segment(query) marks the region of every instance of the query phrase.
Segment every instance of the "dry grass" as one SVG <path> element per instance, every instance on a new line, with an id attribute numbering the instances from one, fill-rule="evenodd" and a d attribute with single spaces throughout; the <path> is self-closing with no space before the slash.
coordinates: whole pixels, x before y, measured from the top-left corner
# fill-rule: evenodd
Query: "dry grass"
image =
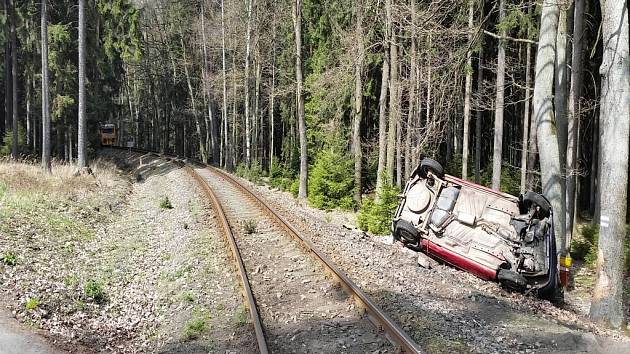
<path id="1" fill-rule="evenodd" d="M 73 176 L 77 170 L 76 165 L 55 161 L 52 165 L 52 169 L 50 174 L 44 171 L 39 163 L 28 161 L 16 161 L 5 159 L 0 159 L 0 184 L 5 185 L 0 188 L 17 191 L 26 191 L 37 194 L 53 195 L 69 197 L 81 195 L 100 187 L 112 187 L 116 182 L 116 169 L 114 164 L 108 161 L 99 159 L 92 163 L 93 175 Z"/>

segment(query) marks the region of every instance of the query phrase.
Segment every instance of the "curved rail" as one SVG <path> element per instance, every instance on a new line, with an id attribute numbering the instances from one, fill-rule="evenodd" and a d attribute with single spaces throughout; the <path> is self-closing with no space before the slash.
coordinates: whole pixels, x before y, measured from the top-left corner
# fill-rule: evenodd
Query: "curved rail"
<path id="1" fill-rule="evenodd" d="M 264 333 L 261 318 L 257 308 L 256 303 L 249 281 L 242 257 L 236 243 L 233 233 L 222 206 L 213 191 L 200 175 L 193 170 L 190 166 L 185 166 L 186 171 L 199 183 L 210 200 L 220 222 L 226 242 L 230 247 L 235 264 L 236 263 L 242 283 L 244 296 L 247 300 L 250 315 L 254 326 L 258 346 L 260 354 L 266 354 L 269 352 Z"/>
<path id="2" fill-rule="evenodd" d="M 376 322 L 377 326 L 381 327 L 395 344 L 399 345 L 402 350 L 409 353 L 422 353 L 420 346 L 401 328 L 379 307 L 375 304 L 361 288 L 357 285 L 305 236 L 304 236 L 279 214 L 276 210 L 261 199 L 249 188 L 224 171 L 217 168 L 209 166 L 208 168 L 216 172 L 232 183 L 247 194 L 255 201 L 280 225 L 293 237 L 299 241 L 303 246 L 317 258 L 332 275 L 340 281 L 341 285 L 349 291 L 356 301 L 358 301 L 367 312 Z"/>
<path id="3" fill-rule="evenodd" d="M 273 219 L 294 238 L 324 266 L 328 271 L 368 313 L 368 317 L 377 327 L 385 332 L 390 340 L 404 352 L 411 353 L 424 353 L 419 345 L 379 307 L 369 297 L 361 288 L 357 285 L 305 236 L 294 227 L 271 206 L 260 198 L 248 187 L 224 171 L 200 162 L 195 162 L 201 165 L 224 177 L 224 178 L 246 194 L 253 200 Z M 244 295 L 247 300 L 255 330 L 260 353 L 267 354 L 268 350 L 261 320 L 242 259 L 228 221 L 221 205 L 215 194 L 204 179 L 196 172 L 186 164 L 185 168 L 200 184 L 209 198 L 218 217 L 240 274 Z M 143 153 L 152 153 L 157 155 L 174 159 L 180 159 L 174 155 L 160 154 L 150 151 L 137 148 L 111 147 L 115 148 Z"/>

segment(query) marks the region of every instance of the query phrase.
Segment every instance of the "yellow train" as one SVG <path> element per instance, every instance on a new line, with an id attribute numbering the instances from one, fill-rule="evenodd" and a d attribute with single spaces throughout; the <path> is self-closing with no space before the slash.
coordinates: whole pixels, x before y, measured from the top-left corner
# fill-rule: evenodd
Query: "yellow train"
<path id="1" fill-rule="evenodd" d="M 116 128 L 115 124 L 108 123 L 99 125 L 99 139 L 101 146 L 110 146 L 117 145 L 117 135 Z"/>

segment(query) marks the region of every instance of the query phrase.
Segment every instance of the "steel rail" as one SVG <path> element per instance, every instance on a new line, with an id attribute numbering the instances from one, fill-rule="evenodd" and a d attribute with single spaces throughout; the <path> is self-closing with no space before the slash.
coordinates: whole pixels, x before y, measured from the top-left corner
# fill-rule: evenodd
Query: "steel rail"
<path id="1" fill-rule="evenodd" d="M 375 320 L 375 324 L 385 331 L 391 340 L 405 352 L 410 353 L 423 353 L 421 347 L 376 304 L 370 299 L 368 295 L 341 270 L 321 251 L 317 248 L 309 238 L 305 236 L 294 227 L 270 205 L 264 201 L 248 187 L 224 171 L 215 167 L 208 166 L 207 168 L 219 174 L 243 191 L 255 201 L 281 226 L 293 237 L 300 242 L 307 251 L 312 253 L 328 270 L 341 284 L 344 288 L 348 290 L 357 302 L 359 302 L 371 318 Z"/>
<path id="2" fill-rule="evenodd" d="M 381 330 L 385 332 L 388 338 L 404 352 L 409 353 L 424 353 L 419 345 L 376 304 L 372 301 L 366 293 L 329 259 L 327 255 L 318 249 L 313 242 L 294 227 L 270 205 L 263 200 L 248 187 L 223 170 L 196 161 L 194 162 L 205 167 L 209 170 L 218 174 L 244 192 L 254 201 L 283 228 L 322 264 L 328 271 L 350 294 L 366 311 L 370 320 Z M 242 260 L 228 221 L 224 214 L 223 209 L 218 199 L 206 181 L 195 171 L 186 165 L 187 170 L 201 185 L 213 204 L 213 208 L 219 217 L 225 234 L 235 259 L 239 262 L 239 269 L 245 294 L 250 306 L 250 312 L 254 324 L 261 353 L 268 353 L 260 318 Z M 176 156 L 156 153 L 151 151 L 135 148 L 112 147 L 123 150 L 128 150 L 143 153 L 152 153 L 158 156 L 168 157 L 186 163 L 189 159 L 182 160 Z M 261 348 L 260 337 L 265 343 Z M 255 324 L 258 320 L 259 327 Z M 252 311 L 256 312 L 255 316 Z"/>
<path id="3" fill-rule="evenodd" d="M 251 287 L 240 251 L 236 243 L 235 238 L 222 206 L 216 195 L 202 176 L 201 176 L 189 166 L 186 164 L 185 169 L 202 187 L 207 196 L 210 200 L 213 208 L 220 222 L 225 240 L 231 250 L 234 261 L 238 269 L 243 289 L 243 294 L 247 301 L 250 314 L 253 324 L 260 354 L 267 354 L 269 352 L 264 333 L 261 319 Z"/>

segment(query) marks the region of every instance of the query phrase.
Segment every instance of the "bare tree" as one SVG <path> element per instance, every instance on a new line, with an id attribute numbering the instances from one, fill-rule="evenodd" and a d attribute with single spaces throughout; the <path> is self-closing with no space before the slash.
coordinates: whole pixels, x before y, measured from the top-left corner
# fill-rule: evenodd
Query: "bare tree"
<path id="1" fill-rule="evenodd" d="M 389 35 L 390 62 L 389 109 L 389 114 L 387 134 L 387 155 L 385 172 L 389 181 L 393 182 L 394 170 L 396 159 L 396 144 L 398 117 L 399 113 L 398 88 L 398 46 L 396 42 L 396 32 L 394 25 L 392 10 L 392 0 L 387 0 L 386 5 L 387 19 L 390 28 Z"/>
<path id="2" fill-rule="evenodd" d="M 12 87 L 12 152 L 11 154 L 13 159 L 17 159 L 18 155 L 18 109 L 17 104 L 18 100 L 17 81 L 17 51 L 16 28 L 16 16 L 15 5 L 12 0 L 9 0 L 9 13 L 10 25 L 11 57 L 11 65 Z"/>
<path id="3" fill-rule="evenodd" d="M 497 66 L 496 91 L 495 110 L 494 136 L 493 157 L 492 180 L 492 189 L 500 190 L 502 159 L 503 127 L 505 80 L 505 43 L 506 31 L 502 26 L 500 33 L 501 39 L 499 39 Z M 505 0 L 499 0 L 499 24 L 505 19 Z"/>
<path id="4" fill-rule="evenodd" d="M 246 166 L 250 168 L 251 162 L 251 128 L 250 105 L 250 80 L 249 76 L 251 43 L 251 33 L 252 11 L 254 0 L 247 0 L 247 19 L 246 42 L 245 71 L 245 80 L 244 84 L 245 96 L 245 144 Z"/>
<path id="5" fill-rule="evenodd" d="M 541 170 L 542 193 L 551 201 L 554 212 L 554 225 L 557 244 L 563 249 L 564 232 L 563 234 L 564 199 L 562 193 L 562 174 L 556 124 L 554 119 L 553 102 L 553 84 L 557 29 L 558 25 L 559 7 L 555 0 L 543 0 L 536 64 L 535 68 L 536 72 L 533 99 L 533 116 L 537 129 L 537 138 Z"/>
<path id="6" fill-rule="evenodd" d="M 555 117 L 561 171 L 566 172 L 565 168 L 567 145 L 567 94 L 568 84 L 567 61 L 567 18 L 568 6 L 567 1 L 560 0 L 558 3 L 560 10 L 556 42 L 555 96 L 554 101 Z M 566 213 L 568 212 L 566 208 L 566 181 L 563 175 L 560 180 L 561 190 L 562 214 L 557 218 L 561 222 L 562 242 L 558 244 L 558 251 L 563 257 L 568 251 L 566 241 Z"/>
<path id="7" fill-rule="evenodd" d="M 473 31 L 474 9 L 474 2 L 469 0 L 468 17 L 468 36 L 469 48 L 467 52 L 465 87 L 464 106 L 463 136 L 462 149 L 462 178 L 467 180 L 468 170 L 469 140 L 469 131 L 471 108 L 472 80 L 472 51 Z"/>
<path id="8" fill-rule="evenodd" d="M 566 233 L 566 241 L 569 246 L 572 238 L 573 224 L 575 212 L 576 186 L 577 177 L 575 172 L 576 168 L 576 160 L 577 156 L 579 123 L 580 116 L 579 109 L 579 103 L 582 92 L 583 70 L 583 62 L 584 14 L 584 0 L 576 0 L 574 6 L 574 21 L 572 58 L 571 83 L 569 95 L 568 118 L 567 162 L 566 198 L 567 211 L 566 220 L 567 224 Z"/>
<path id="9" fill-rule="evenodd" d="M 521 194 L 525 193 L 527 186 L 527 173 L 528 147 L 530 124 L 530 97 L 531 91 L 530 87 L 531 83 L 531 43 L 526 43 L 526 71 L 525 75 L 526 79 L 525 86 L 525 95 L 524 106 L 522 143 L 521 164 L 521 173 L 520 190 Z M 528 38 L 531 34 L 531 27 L 529 24 L 527 30 Z M 531 15 L 532 10 L 532 6 L 528 6 L 528 14 Z"/>
<path id="10" fill-rule="evenodd" d="M 383 46 L 383 60 L 381 78 L 381 86 L 379 100 L 379 148 L 379 153 L 377 171 L 377 181 L 376 186 L 377 192 L 384 185 L 383 177 L 385 169 L 387 145 L 387 95 L 389 84 L 389 73 L 390 69 L 389 56 L 389 25 L 386 25 L 386 31 Z"/>
<path id="11" fill-rule="evenodd" d="M 48 60 L 48 52 L 47 9 L 47 0 L 41 0 L 41 47 L 42 75 L 42 159 L 42 165 L 45 170 L 50 173 L 51 171 L 50 120 L 49 97 L 49 83 Z"/>
<path id="12" fill-rule="evenodd" d="M 362 1 L 357 1 L 356 7 L 357 15 L 355 27 L 357 49 L 355 61 L 355 81 L 354 104 L 353 134 L 352 137 L 352 149 L 354 156 L 354 180 L 355 186 L 354 199 L 358 206 L 361 202 L 362 180 L 362 158 L 361 135 L 362 106 L 363 90 L 363 81 L 362 83 L 364 53 L 363 32 L 363 6 Z"/>
<path id="13" fill-rule="evenodd" d="M 598 244 L 597 279 L 593 292 L 590 313 L 590 317 L 596 320 L 605 322 L 615 328 L 620 328 L 624 321 L 623 292 L 623 253 L 626 230 L 628 151 L 630 120 L 630 73 L 628 9 L 626 1 L 606 1 L 602 3 L 603 61 L 600 67 L 601 85 L 600 120 L 602 142 L 610 142 L 601 144 L 601 169 L 606 172 L 601 174 L 600 191 L 604 190 L 608 192 L 605 198 L 601 198 L 600 234 Z"/>
<path id="14" fill-rule="evenodd" d="M 86 144 L 85 140 L 86 132 L 86 124 L 85 89 L 85 20 L 85 0 L 79 0 L 79 42 L 78 59 L 79 65 L 78 70 L 79 80 L 78 125 L 78 136 L 77 140 L 78 148 L 78 167 L 82 168 L 87 166 L 86 155 Z"/>
<path id="15" fill-rule="evenodd" d="M 224 139 L 222 152 L 223 154 L 223 166 L 228 169 L 231 168 L 230 150 L 229 133 L 227 106 L 227 91 L 226 56 L 225 33 L 225 20 L 224 1 L 221 0 L 221 20 L 222 42 L 222 71 L 223 105 L 222 109 L 223 131 Z"/>
<path id="16" fill-rule="evenodd" d="M 304 114 L 303 80 L 302 67 L 302 40 L 301 36 L 302 8 L 302 0 L 295 0 L 294 9 L 294 27 L 296 51 L 296 89 L 297 115 L 300 149 L 300 178 L 298 196 L 301 199 L 305 199 L 307 195 L 308 167 L 306 131 L 306 126 Z"/>

